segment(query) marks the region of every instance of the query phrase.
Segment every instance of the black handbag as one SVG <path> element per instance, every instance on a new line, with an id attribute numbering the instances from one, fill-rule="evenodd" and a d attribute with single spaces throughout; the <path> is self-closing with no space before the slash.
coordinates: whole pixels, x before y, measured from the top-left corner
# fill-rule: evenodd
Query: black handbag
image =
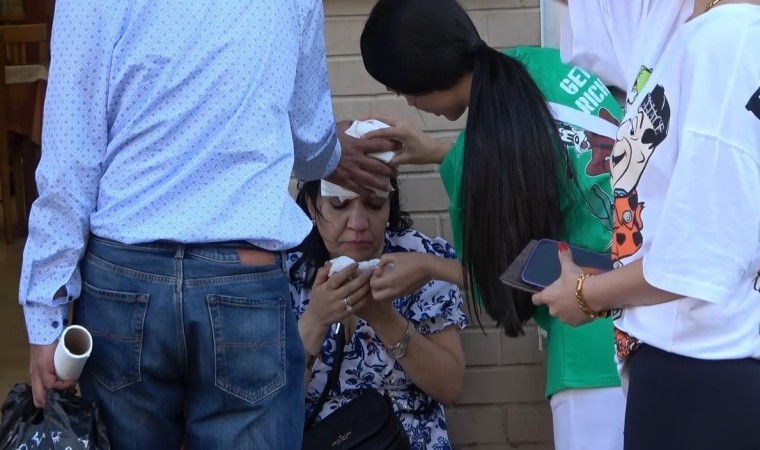
<path id="1" fill-rule="evenodd" d="M 324 419 L 315 425 L 314 424 L 330 393 L 337 384 L 344 355 L 345 337 L 341 323 L 337 326 L 336 347 L 336 356 L 326 384 L 317 401 L 312 412 L 305 425 L 302 450 L 410 450 L 410 442 L 406 432 L 393 410 L 390 398 L 373 389 L 364 391 L 356 398 L 334 411 Z"/>

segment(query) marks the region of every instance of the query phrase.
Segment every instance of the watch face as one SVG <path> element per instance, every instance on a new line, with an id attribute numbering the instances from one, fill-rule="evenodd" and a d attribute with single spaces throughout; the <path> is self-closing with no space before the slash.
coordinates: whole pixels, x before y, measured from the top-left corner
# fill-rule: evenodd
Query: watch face
<path id="1" fill-rule="evenodd" d="M 392 358 L 397 359 L 398 359 L 404 356 L 405 352 L 405 347 L 400 345 L 396 345 L 388 349 L 388 352 Z"/>
<path id="2" fill-rule="evenodd" d="M 398 360 L 404 356 L 406 352 L 408 344 L 409 344 L 415 331 L 414 325 L 411 322 L 407 321 L 407 327 L 401 339 L 398 343 L 387 348 L 389 355 L 393 358 Z"/>

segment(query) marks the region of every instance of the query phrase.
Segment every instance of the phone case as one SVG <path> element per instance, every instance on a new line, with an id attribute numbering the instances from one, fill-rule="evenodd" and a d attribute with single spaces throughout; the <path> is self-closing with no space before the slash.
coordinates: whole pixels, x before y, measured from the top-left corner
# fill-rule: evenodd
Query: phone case
<path id="1" fill-rule="evenodd" d="M 542 290 L 557 279 L 561 273 L 561 269 L 558 258 L 555 264 L 546 265 L 546 261 L 539 258 L 534 258 L 542 244 L 550 244 L 553 250 L 551 255 L 557 255 L 559 242 L 551 239 L 543 239 L 538 241 L 532 248 L 531 252 L 527 257 L 520 275 L 520 279 L 529 286 L 533 286 L 533 289 Z M 600 253 L 574 246 L 568 245 L 569 249 L 572 253 L 575 263 L 581 267 L 584 272 L 596 275 L 613 269 L 612 262 L 610 255 L 606 253 Z M 541 272 L 541 276 L 545 277 L 549 270 L 555 270 L 551 280 L 544 280 L 532 279 L 529 275 L 528 270 L 532 270 L 535 278 L 537 269 Z"/>
<path id="2" fill-rule="evenodd" d="M 541 289 L 527 283 L 522 280 L 522 275 L 523 269 L 532 254 L 535 247 L 539 242 L 536 240 L 531 240 L 523 250 L 512 262 L 499 278 L 502 283 L 510 287 L 530 293 L 538 293 Z"/>

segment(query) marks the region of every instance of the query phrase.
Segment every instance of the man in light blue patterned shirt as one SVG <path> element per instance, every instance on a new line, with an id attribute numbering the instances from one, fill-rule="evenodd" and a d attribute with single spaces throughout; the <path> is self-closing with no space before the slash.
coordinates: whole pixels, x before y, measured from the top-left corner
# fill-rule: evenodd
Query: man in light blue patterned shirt
<path id="1" fill-rule="evenodd" d="M 90 330 L 95 344 L 80 381 L 83 397 L 100 402 L 114 449 L 178 449 L 185 439 L 190 448 L 299 448 L 303 414 L 303 351 L 288 303 L 288 285 L 279 251 L 297 246 L 313 226 L 287 193 L 291 172 L 306 180 L 326 178 L 355 190 L 359 184 L 385 188 L 372 174 L 388 176 L 388 168 L 365 154 L 386 149 L 385 143 L 354 140 L 336 132 L 328 86 L 321 0 L 59 0 L 56 5 L 43 137 L 43 154 L 36 177 L 40 194 L 32 209 L 19 291 L 31 344 L 31 377 L 36 405 L 43 405 L 47 389 L 65 389 L 75 382 L 55 379 L 52 354 L 67 320 L 67 308 L 75 299 L 74 320 Z"/>

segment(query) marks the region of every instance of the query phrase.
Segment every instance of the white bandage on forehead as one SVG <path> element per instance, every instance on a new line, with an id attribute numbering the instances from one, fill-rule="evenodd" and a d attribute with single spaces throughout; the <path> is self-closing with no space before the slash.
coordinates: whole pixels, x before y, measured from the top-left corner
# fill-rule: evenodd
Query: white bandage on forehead
<path id="1" fill-rule="evenodd" d="M 359 194 L 325 180 L 321 180 L 321 197 L 337 197 L 341 202 L 355 198 L 359 196 Z M 388 128 L 389 126 L 381 121 L 375 120 L 360 121 L 356 120 L 344 133 L 356 138 L 361 138 L 367 133 L 371 131 L 383 128 Z M 386 163 L 391 161 L 395 154 L 392 150 L 383 152 L 375 153 L 368 155 Z M 391 193 L 377 189 L 371 188 L 377 196 L 383 198 L 387 198 Z M 391 180 L 387 180 L 389 185 Z"/>
<path id="2" fill-rule="evenodd" d="M 359 197 L 359 194 L 325 180 L 321 180 L 321 197 L 334 197 L 338 198 L 340 202 L 343 202 Z M 373 191 L 374 191 L 375 195 L 381 198 L 389 198 L 390 192 L 367 187 Z M 390 180 L 386 179 L 389 184 Z"/>

